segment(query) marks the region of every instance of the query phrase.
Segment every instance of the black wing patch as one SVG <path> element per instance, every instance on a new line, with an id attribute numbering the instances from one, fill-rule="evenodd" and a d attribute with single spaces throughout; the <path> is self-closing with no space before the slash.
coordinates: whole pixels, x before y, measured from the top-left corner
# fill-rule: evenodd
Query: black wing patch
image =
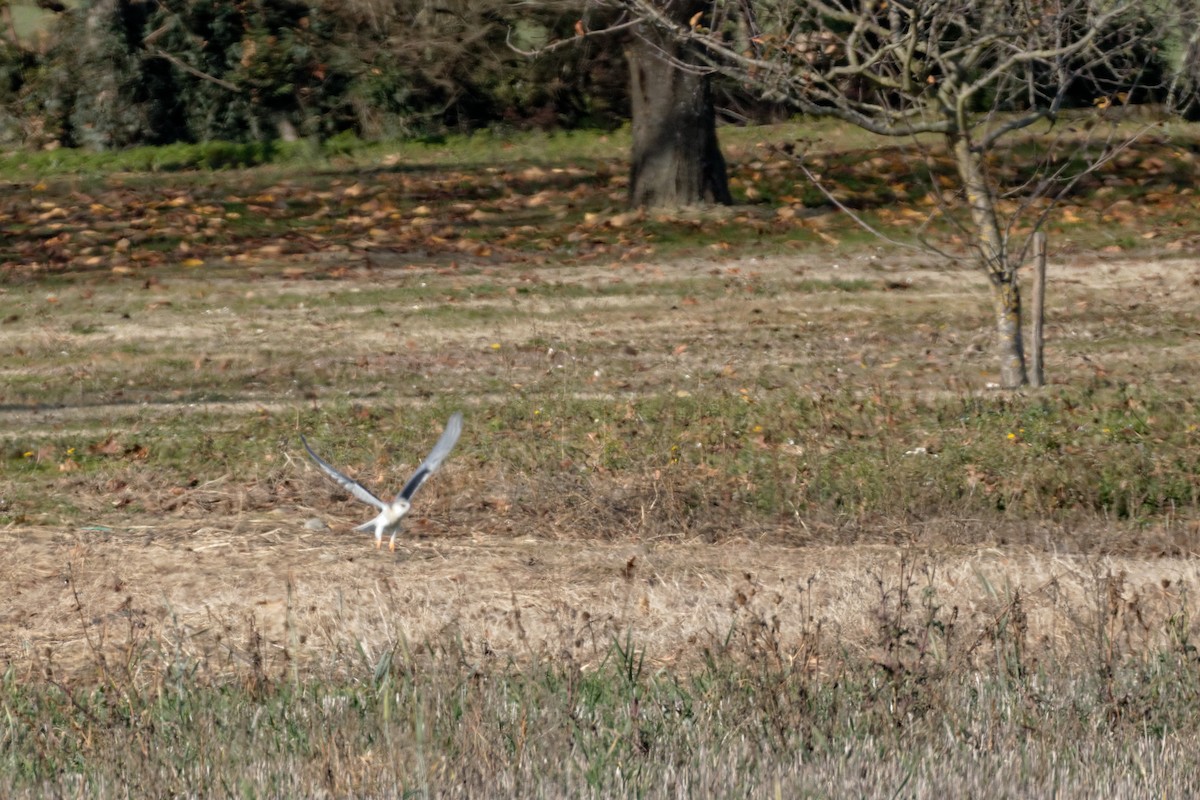
<path id="1" fill-rule="evenodd" d="M 463 417 L 461 412 L 456 412 L 449 420 L 441 436 L 425 460 L 418 468 L 399 494 L 396 499 L 410 500 L 426 479 L 436 471 L 453 448 L 462 433 Z"/>

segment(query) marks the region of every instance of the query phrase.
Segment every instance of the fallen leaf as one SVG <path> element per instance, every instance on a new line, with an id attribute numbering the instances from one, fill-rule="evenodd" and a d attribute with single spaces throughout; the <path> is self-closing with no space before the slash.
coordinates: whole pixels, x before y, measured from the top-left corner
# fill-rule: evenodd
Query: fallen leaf
<path id="1" fill-rule="evenodd" d="M 88 446 L 88 452 L 94 455 L 115 455 L 123 452 L 123 447 L 114 437 L 110 436 L 102 442 L 94 444 Z"/>

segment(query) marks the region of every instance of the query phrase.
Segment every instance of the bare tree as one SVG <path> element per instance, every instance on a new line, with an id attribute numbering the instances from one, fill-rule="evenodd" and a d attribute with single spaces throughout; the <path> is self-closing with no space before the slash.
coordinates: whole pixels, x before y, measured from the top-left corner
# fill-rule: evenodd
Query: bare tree
<path id="1" fill-rule="evenodd" d="M 976 262 L 990 280 L 998 338 L 1002 386 L 1015 388 L 1028 382 L 1020 327 L 1022 312 L 1017 274 L 1050 204 L 1123 144 L 1111 137 L 1100 145 L 1064 136 L 1040 149 L 1044 159 L 1015 186 L 1000 181 L 996 157 L 1007 137 L 1056 117 L 1065 106 L 1084 105 L 1098 109 L 1125 104 L 1152 73 L 1146 69 L 1153 49 L 1149 28 L 1153 17 L 1142 0 L 832 0 L 712 0 L 703 16 L 684 24 L 659 0 L 623 0 L 629 13 L 654 24 L 663 35 L 704 55 L 705 68 L 731 76 L 760 92 L 765 99 L 787 103 L 806 114 L 835 117 L 879 135 L 941 138 L 954 163 L 953 190 L 943 193 L 942 214 L 960 227 Z"/>

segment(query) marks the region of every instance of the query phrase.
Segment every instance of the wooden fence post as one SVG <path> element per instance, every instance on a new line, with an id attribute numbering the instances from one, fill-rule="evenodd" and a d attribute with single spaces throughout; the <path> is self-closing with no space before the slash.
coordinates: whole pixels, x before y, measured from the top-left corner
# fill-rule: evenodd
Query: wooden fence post
<path id="1" fill-rule="evenodd" d="M 1034 238 L 1034 281 L 1032 299 L 1031 371 L 1030 382 L 1032 387 L 1039 388 L 1044 387 L 1044 342 L 1043 333 L 1046 271 L 1047 265 L 1047 250 L 1046 235 L 1044 231 L 1038 231 Z"/>

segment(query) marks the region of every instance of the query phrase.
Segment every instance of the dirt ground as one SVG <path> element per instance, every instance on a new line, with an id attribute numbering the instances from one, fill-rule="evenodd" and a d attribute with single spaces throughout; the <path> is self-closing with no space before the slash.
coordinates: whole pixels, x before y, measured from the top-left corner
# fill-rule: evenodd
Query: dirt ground
<path id="1" fill-rule="evenodd" d="M 721 642 L 736 621 L 777 624 L 784 643 L 815 635 L 872 654 L 880 609 L 893 602 L 907 568 L 916 587 L 931 585 L 967 631 L 985 631 L 1019 594 L 1030 638 L 1063 655 L 1099 644 L 1098 625 L 1133 645 L 1153 646 L 1173 613 L 1200 617 L 1200 562 L 1193 558 L 1129 558 L 1028 548 L 921 552 L 894 546 L 792 546 L 748 539 L 713 543 L 598 539 L 584 527 L 551 535 L 516 518 L 500 536 L 486 504 L 450 511 L 434 481 L 425 491 L 433 498 L 395 553 L 373 550 L 369 536 L 348 530 L 361 520 L 322 506 L 327 491 L 267 513 L 229 511 L 67 521 L 34 519 L 0 529 L 0 665 L 22 672 L 94 672 L 101 652 L 111 659 L 144 647 L 197 659 L 216 672 L 237 671 L 261 654 L 268 670 L 375 658 L 395 641 L 459 640 L 468 659 L 526 658 L 571 651 L 583 664 L 595 664 L 626 631 L 645 644 L 652 663 L 669 667 Z M 845 329 L 844 356 L 865 371 L 888 360 L 895 338 L 874 344 L 854 322 L 894 302 L 946 307 L 968 296 L 967 309 L 987 303 L 979 275 L 857 254 L 843 259 L 759 259 L 714 263 L 703 274 L 734 289 L 694 303 L 680 282 L 695 278 L 697 263 L 445 276 L 408 270 L 403 281 L 485 282 L 502 290 L 475 303 L 516 312 L 469 327 L 403 329 L 411 352 L 434 355 L 430 386 L 471 380 L 472 370 L 506 370 L 516 383 L 547 369 L 543 354 L 496 367 L 487 361 L 489 342 L 551 340 L 570 353 L 606 337 L 638 354 L 629 373 L 666 387 L 708 364 L 731 364 L 744 375 L 771 361 L 808 322 L 832 342 L 831 330 Z M 1090 257 L 1059 264 L 1050 290 L 1065 313 L 1050 325 L 1052 373 L 1064 381 L 1093 369 L 1115 370 L 1138 353 L 1114 346 L 1104 364 L 1066 354 L 1070 343 L 1112 335 L 1104 326 L 1138 308 L 1144 334 L 1146 306 L 1172 326 L 1200 307 L 1200 260 L 1136 261 Z M 234 280 L 178 278 L 166 290 L 177 306 L 149 307 L 105 334 L 159 347 L 170 330 L 193 352 L 220 361 L 240 337 L 257 334 L 282 344 L 312 308 L 197 316 L 186 333 L 175 327 L 194 311 L 189 296 L 216 310 L 245 293 Z M 146 389 L 126 404 L 68 402 L 58 408 L 15 402 L 1 412 L 6 448 L 38 433 L 119 428 L 122 414 L 188 413 L 173 400 Z M 3 294 L 23 318 L 0 328 L 0 348 L 23 347 L 34 364 L 40 352 L 86 353 L 90 340 L 39 319 L 46 290 L 9 286 Z M 919 345 L 936 350 L 961 382 L 984 383 L 989 327 L 980 325 Z M 298 343 L 321 354 L 342 349 L 345 361 L 374 354 L 390 331 L 348 315 L 325 321 L 324 339 Z M 645 293 L 549 300 L 504 292 L 505 287 L 575 281 L 586 287 L 617 279 L 645 283 Z M 281 398 L 262 393 L 198 407 L 234 414 L 314 402 L 303 387 Z M 69 306 L 79 287 L 56 290 L 64 315 L 120 305 L 128 285 L 91 285 L 86 306 Z M 867 280 L 879 286 L 860 295 L 788 293 L 788 280 Z M 1200 341 L 1193 332 L 1160 357 L 1163 380 L 1193 380 L 1169 365 L 1197 364 Z M 257 298 L 328 290 L 328 284 L 266 279 L 254 283 Z M 719 334 L 752 317 L 778 320 L 759 340 Z M 623 375 L 593 387 L 600 396 L 640 389 Z M 832 345 L 821 353 L 823 374 L 796 380 L 826 379 L 840 352 Z M 471 486 L 451 461 L 438 479 Z M 488 402 L 486 385 L 463 391 L 475 404 Z M 122 367 L 116 358 L 86 362 L 94 371 Z M 318 487 L 320 479 L 297 460 L 307 486 Z M 395 276 L 364 276 L 364 291 Z M 652 312 L 664 304 L 676 306 L 670 318 Z M 739 289 L 766 281 L 766 292 Z M 606 369 L 598 360 L 579 369 Z M 305 527 L 315 517 L 328 527 Z"/>
<path id="2" fill-rule="evenodd" d="M 290 658 L 314 666 L 378 655 L 393 643 L 460 640 L 467 658 L 477 661 L 571 654 L 585 666 L 594 664 L 630 631 L 657 666 L 686 662 L 722 642 L 735 622 L 778 624 L 780 641 L 792 647 L 819 629 L 825 640 L 874 656 L 880 610 L 893 602 L 905 569 L 915 575 L 917 591 L 932 585 L 967 637 L 981 634 L 1021 595 L 1030 642 L 1064 657 L 1099 646 L 1096 626 L 1106 619 L 1110 634 L 1131 646 L 1169 646 L 1159 639 L 1167 617 L 1185 612 L 1195 616 L 1200 564 L 1195 558 L 1146 559 L 1066 556 L 990 549 L 958 553 L 922 553 L 881 546 L 795 548 L 747 541 L 718 544 L 599 543 L 586 540 L 502 539 L 465 533 L 408 540 L 397 553 L 376 552 L 360 537 L 341 532 L 304 532 L 299 520 L 252 521 L 237 533 L 209 526 L 173 532 L 149 526 L 104 536 L 36 529 L 3 532 L 7 602 L 0 620 L 0 660 L 21 670 L 94 671 L 98 650 L 117 660 L 149 643 L 197 659 L 216 672 L 238 672 L 260 651 L 269 670 L 286 670 Z"/>

